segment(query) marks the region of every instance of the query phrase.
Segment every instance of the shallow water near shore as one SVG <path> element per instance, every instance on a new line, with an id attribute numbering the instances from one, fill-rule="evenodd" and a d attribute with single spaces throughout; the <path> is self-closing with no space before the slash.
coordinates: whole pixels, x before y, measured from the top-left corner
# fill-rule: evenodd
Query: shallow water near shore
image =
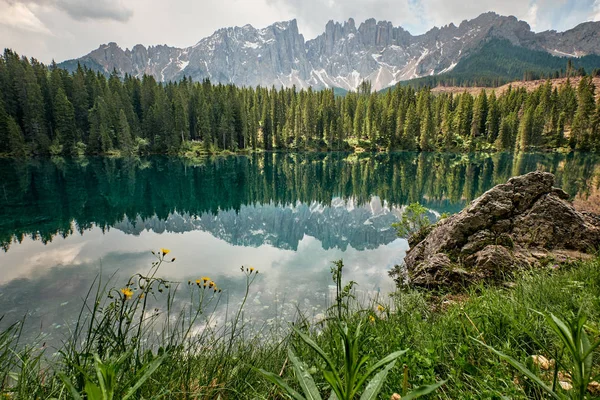
<path id="1" fill-rule="evenodd" d="M 584 200 L 597 191 L 600 158 L 586 154 L 471 154 L 407 153 L 360 155 L 339 153 L 295 154 L 268 153 L 210 159 L 198 164 L 177 158 L 153 157 L 138 159 L 105 158 L 24 160 L 0 159 L 0 296 L 0 328 L 27 316 L 27 336 L 45 335 L 48 341 L 58 340 L 77 318 L 84 297 L 98 273 L 111 278 L 117 288 L 131 275 L 146 272 L 154 259 L 150 251 L 168 247 L 176 261 L 162 266 L 159 275 L 184 285 L 202 276 L 209 276 L 224 290 L 218 316 L 240 303 L 245 281 L 239 266 L 252 266 L 261 271 L 251 291 L 244 319 L 260 326 L 284 325 L 295 318 L 299 309 L 311 319 L 319 319 L 332 301 L 330 269 L 333 260 L 344 259 L 344 280 L 355 280 L 360 294 L 366 299 L 382 299 L 395 288 L 387 271 L 401 262 L 409 245 L 390 226 L 399 219 L 405 205 L 418 201 L 429 209 L 432 220 L 444 212 L 455 213 L 486 190 L 516 175 L 539 169 L 555 173 L 558 185 L 573 197 Z"/>

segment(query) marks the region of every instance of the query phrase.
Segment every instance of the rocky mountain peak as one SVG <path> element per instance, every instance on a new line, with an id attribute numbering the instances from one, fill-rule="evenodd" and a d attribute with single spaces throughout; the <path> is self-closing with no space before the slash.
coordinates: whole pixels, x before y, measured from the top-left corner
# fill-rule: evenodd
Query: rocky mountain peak
<path id="1" fill-rule="evenodd" d="M 123 50 L 114 42 L 102 46 L 78 60 L 91 67 L 110 74 L 115 68 L 118 72 L 139 76 L 150 74 L 160 81 L 178 80 L 186 76 L 198 81 L 208 78 L 215 82 L 252 86 L 258 85 L 271 86 L 328 88 L 337 87 L 354 91 L 363 80 L 371 80 L 373 89 L 378 90 L 404 80 L 444 73 L 452 70 L 458 62 L 491 38 L 506 39 L 516 46 L 545 51 L 555 55 L 576 57 L 589 54 L 600 54 L 600 22 L 585 23 L 565 32 L 546 31 L 537 34 L 531 31 L 529 24 L 512 16 L 502 16 L 489 11 L 471 20 L 462 21 L 459 26 L 452 24 L 430 30 L 425 34 L 414 36 L 401 27 L 394 27 L 391 22 L 368 19 L 357 27 L 352 17 L 342 23 L 330 21 L 325 25 L 323 34 L 306 42 L 295 19 L 276 23 L 259 30 L 248 24 L 241 27 L 222 28 L 192 46 L 180 49 L 164 45 L 152 47 L 137 45 L 130 50 Z M 77 65 L 72 61 L 67 61 L 64 66 Z"/>

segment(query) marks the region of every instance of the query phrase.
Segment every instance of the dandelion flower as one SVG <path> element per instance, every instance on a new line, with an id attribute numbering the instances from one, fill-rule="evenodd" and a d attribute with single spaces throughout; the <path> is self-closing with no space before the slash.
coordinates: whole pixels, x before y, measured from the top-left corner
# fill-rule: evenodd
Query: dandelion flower
<path id="1" fill-rule="evenodd" d="M 381 312 L 385 311 L 385 307 L 381 306 L 383 305 L 378 305 L 377 308 L 378 311 Z"/>
<path id="2" fill-rule="evenodd" d="M 254 271 L 254 267 L 250 267 L 249 269 L 251 273 Z"/>
<path id="3" fill-rule="evenodd" d="M 211 279 L 208 277 L 202 277 L 201 280 L 205 283 L 209 282 Z"/>
<path id="4" fill-rule="evenodd" d="M 209 285 L 210 289 L 211 288 L 217 285 L 212 281 L 210 281 L 208 285 Z"/>
<path id="5" fill-rule="evenodd" d="M 198 279 L 194 282 L 198 285 L 199 285 L 203 282 L 199 279 Z"/>
<path id="6" fill-rule="evenodd" d="M 375 321 L 375 317 L 371 315 L 369 315 L 369 321 L 370 323 L 374 323 Z"/>
<path id="7" fill-rule="evenodd" d="M 165 248 L 161 248 L 160 251 L 164 257 L 166 255 L 171 252 L 170 251 L 170 250 Z"/>
<path id="8" fill-rule="evenodd" d="M 122 287 L 121 292 L 124 296 L 126 300 L 132 299 L 131 298 L 133 294 L 133 291 L 129 288 L 123 288 Z"/>

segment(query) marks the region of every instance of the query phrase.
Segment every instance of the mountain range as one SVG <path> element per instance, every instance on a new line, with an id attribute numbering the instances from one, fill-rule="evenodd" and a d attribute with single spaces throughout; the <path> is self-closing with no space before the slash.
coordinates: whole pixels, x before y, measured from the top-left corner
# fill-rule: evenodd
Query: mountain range
<path id="1" fill-rule="evenodd" d="M 528 23 L 511 16 L 503 16 L 490 12 L 457 25 L 450 24 L 440 28 L 436 27 L 421 35 L 412 35 L 401 27 L 394 27 L 391 22 L 368 19 L 357 27 L 353 18 L 343 23 L 328 21 L 323 33 L 311 40 L 305 40 L 298 28 L 296 20 L 279 22 L 262 29 L 256 29 L 250 25 L 221 29 L 186 49 L 163 45 L 146 47 L 139 44 L 130 49 L 123 49 L 113 42 L 106 44 L 78 59 L 62 62 L 58 66 L 74 71 L 78 63 L 107 74 L 116 70 L 120 75 L 128 74 L 139 77 L 147 74 L 162 82 L 178 80 L 186 76 L 198 81 L 208 78 L 215 83 L 233 84 L 242 86 L 311 87 L 316 89 L 331 88 L 354 90 L 365 80 L 370 80 L 375 91 L 402 81 L 443 74 L 454 70 L 461 62 L 484 50 L 487 43 L 499 39 L 516 49 L 558 57 L 577 58 L 592 55 L 600 55 L 600 22 L 585 22 L 565 32 L 548 31 L 534 33 Z"/>
<path id="2" fill-rule="evenodd" d="M 161 233 L 165 231 L 180 232 L 199 230 L 211 233 L 215 237 L 237 246 L 249 246 L 256 247 L 268 245 L 283 249 L 297 251 L 299 243 L 305 235 L 318 239 L 324 249 L 338 248 L 345 251 L 349 247 L 360 250 L 373 249 L 390 243 L 399 238 L 395 230 L 391 227 L 399 218 L 403 211 L 401 207 L 390 206 L 377 197 L 373 197 L 369 203 L 360 205 L 354 200 L 333 199 L 330 205 L 324 205 L 317 202 L 295 204 L 282 207 L 273 203 L 266 204 L 244 205 L 238 210 L 220 210 L 217 214 L 207 213 L 196 216 L 185 213 L 170 213 L 165 219 L 157 216 L 132 220 L 126 218 L 112 227 L 128 234 L 139 234 L 146 229 Z M 432 210 L 430 217 L 436 218 Z"/>

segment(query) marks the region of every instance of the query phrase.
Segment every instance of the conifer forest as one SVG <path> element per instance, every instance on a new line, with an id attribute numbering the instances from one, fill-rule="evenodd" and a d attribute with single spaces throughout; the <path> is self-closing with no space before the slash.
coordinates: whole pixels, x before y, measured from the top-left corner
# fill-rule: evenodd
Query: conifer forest
<path id="1" fill-rule="evenodd" d="M 418 89 L 400 85 L 375 93 L 368 82 L 363 82 L 357 91 L 338 97 L 333 89 L 317 91 L 311 89 L 251 87 L 195 82 L 185 78 L 178 82 L 159 83 L 152 77 L 119 76 L 116 72 L 109 77 L 80 66 L 73 73 L 23 57 L 6 49 L 0 60 L 0 154 L 17 156 L 38 155 L 127 154 L 206 152 L 266 150 L 289 151 L 351 150 L 382 151 L 404 150 L 417 151 L 485 151 L 569 149 L 587 151 L 600 151 L 600 101 L 596 100 L 595 86 L 590 76 L 583 77 L 576 86 L 569 81 L 559 87 L 553 87 L 550 81 L 530 92 L 522 88 L 510 88 L 499 96 L 492 90 L 482 90 L 478 95 L 441 93 L 436 95 L 427 87 Z"/>

